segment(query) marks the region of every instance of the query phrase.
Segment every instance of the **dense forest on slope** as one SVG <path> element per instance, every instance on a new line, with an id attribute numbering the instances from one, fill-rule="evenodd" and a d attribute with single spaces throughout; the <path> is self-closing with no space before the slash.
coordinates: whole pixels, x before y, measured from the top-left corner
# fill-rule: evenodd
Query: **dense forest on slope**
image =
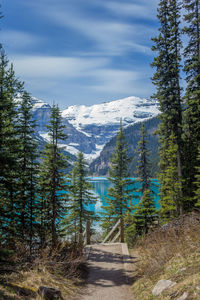
<path id="1" fill-rule="evenodd" d="M 136 167 L 138 159 L 138 155 L 135 151 L 137 147 L 137 144 L 141 136 L 140 131 L 141 123 L 137 123 L 124 129 L 124 134 L 127 142 L 128 156 L 130 159 L 129 167 L 130 175 L 135 176 Z M 157 130 L 159 122 L 160 122 L 158 118 L 153 118 L 144 122 L 147 129 L 147 133 L 148 147 L 151 152 L 150 158 L 152 163 L 151 172 L 151 177 L 155 177 L 158 170 L 159 155 L 158 154 L 158 138 L 155 134 L 156 129 Z M 114 151 L 116 143 L 116 137 L 114 137 L 106 144 L 101 153 L 99 157 L 94 160 L 90 165 L 90 173 L 102 176 L 107 175 L 109 166 L 109 162 L 112 155 Z"/>

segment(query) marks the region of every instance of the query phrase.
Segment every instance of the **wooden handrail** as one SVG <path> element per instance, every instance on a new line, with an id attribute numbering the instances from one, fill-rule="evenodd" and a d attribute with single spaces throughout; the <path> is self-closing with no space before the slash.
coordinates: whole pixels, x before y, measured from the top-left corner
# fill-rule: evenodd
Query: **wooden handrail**
<path id="1" fill-rule="evenodd" d="M 113 233 L 114 233 L 118 226 L 119 227 L 121 223 L 121 220 L 118 220 L 118 221 L 112 229 L 108 234 L 103 241 L 103 243 L 105 243 L 111 238 L 112 238 Z"/>

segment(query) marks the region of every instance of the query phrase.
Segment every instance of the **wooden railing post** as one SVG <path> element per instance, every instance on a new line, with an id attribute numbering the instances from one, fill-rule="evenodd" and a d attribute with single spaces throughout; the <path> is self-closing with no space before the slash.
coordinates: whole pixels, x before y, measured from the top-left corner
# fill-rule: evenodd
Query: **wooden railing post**
<path id="1" fill-rule="evenodd" d="M 118 221 L 112 229 L 108 234 L 103 241 L 103 243 L 106 243 L 110 238 L 111 240 L 116 230 L 119 226 L 120 224 L 120 220 L 118 220 Z"/>
<path id="2" fill-rule="evenodd" d="M 83 233 L 79 233 L 78 240 L 79 245 L 82 245 L 83 243 Z"/>
<path id="3" fill-rule="evenodd" d="M 124 243 L 124 222 L 123 218 L 121 218 L 120 223 L 120 239 L 121 243 Z"/>
<path id="4" fill-rule="evenodd" d="M 88 220 L 86 222 L 86 245 L 90 245 L 90 241 L 91 231 L 90 233 L 91 222 L 92 221 Z"/>
<path id="5" fill-rule="evenodd" d="M 107 241 L 116 242 L 118 240 L 122 243 L 124 243 L 124 221 L 123 216 L 122 218 L 118 220 L 118 221 L 104 239 L 103 242 L 104 243 L 109 242 Z M 117 229 L 118 231 L 116 234 Z"/>

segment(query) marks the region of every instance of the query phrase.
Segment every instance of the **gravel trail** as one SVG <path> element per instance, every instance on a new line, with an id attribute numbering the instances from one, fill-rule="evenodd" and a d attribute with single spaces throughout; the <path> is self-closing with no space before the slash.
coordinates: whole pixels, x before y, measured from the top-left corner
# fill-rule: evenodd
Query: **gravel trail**
<path id="1" fill-rule="evenodd" d="M 85 288 L 83 288 L 81 292 L 76 299 L 85 300 L 133 300 L 135 299 L 131 291 L 131 286 L 133 282 L 132 270 L 133 268 L 134 262 L 126 255 L 124 253 L 122 244 L 117 243 L 115 244 L 99 244 L 91 246 L 90 251 L 88 262 L 89 266 L 89 273 Z"/>

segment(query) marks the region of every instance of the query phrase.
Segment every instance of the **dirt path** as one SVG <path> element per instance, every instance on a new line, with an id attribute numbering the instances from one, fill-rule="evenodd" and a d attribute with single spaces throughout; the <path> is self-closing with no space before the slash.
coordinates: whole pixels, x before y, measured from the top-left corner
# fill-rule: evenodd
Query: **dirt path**
<path id="1" fill-rule="evenodd" d="M 120 244 L 104 244 L 92 245 L 90 249 L 89 260 L 89 274 L 86 284 L 87 282 L 86 288 L 83 289 L 81 294 L 75 299 L 86 300 L 130 300 L 135 299 L 131 291 L 131 285 L 133 281 L 131 266 L 134 262 L 129 260 L 126 251 L 123 250 L 125 245 L 118 243 Z"/>

